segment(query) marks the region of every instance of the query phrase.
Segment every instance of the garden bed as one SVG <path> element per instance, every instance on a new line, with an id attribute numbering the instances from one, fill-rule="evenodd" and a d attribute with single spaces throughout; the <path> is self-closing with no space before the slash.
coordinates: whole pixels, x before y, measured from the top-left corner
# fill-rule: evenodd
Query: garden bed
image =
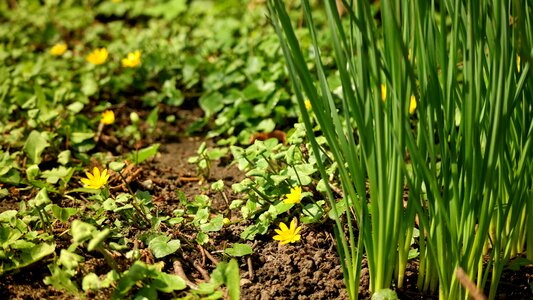
<path id="1" fill-rule="evenodd" d="M 533 299 L 532 235 L 526 235 L 532 224 L 531 185 L 532 80 L 529 72 L 530 54 L 526 47 L 533 34 L 522 34 L 518 46 L 505 39 L 494 45 L 493 34 L 533 32 L 532 26 L 510 16 L 518 8 L 488 7 L 498 11 L 483 19 L 494 32 L 477 25 L 475 37 L 465 36 L 472 10 L 460 1 L 449 7 L 435 3 L 391 4 L 384 1 L 363 2 L 367 11 L 354 22 L 355 9 L 339 9 L 321 1 L 205 0 L 105 0 L 70 2 L 20 0 L 0 2 L 0 113 L 0 299 L 340 299 L 371 298 L 370 286 L 390 287 L 400 299 L 438 299 L 439 285 L 442 298 L 452 298 L 477 290 L 455 280 L 456 265 L 464 268 L 488 296 L 493 279 L 498 281 L 495 299 Z M 393 11 L 407 17 L 421 27 L 397 26 Z M 397 287 L 397 271 L 405 267 L 402 289 Z M 349 38 L 340 32 L 348 28 L 363 38 Z M 511 24 L 492 16 L 509 13 Z M 484 83 L 465 69 L 485 75 Z M 455 4 L 465 14 L 453 18 Z M 455 40 L 457 49 L 447 49 L 449 40 Z M 470 37 L 483 46 L 470 48 Z M 424 291 L 418 290 L 419 278 L 426 284 Z M 471 49 L 477 63 L 463 52 Z M 332 43 L 335 37 L 344 37 L 344 43 Z M 531 14 L 530 4 L 524 3 L 526 15 Z M 393 30 L 405 31 L 401 40 Z M 450 67 L 445 77 L 441 63 Z"/>
<path id="2" fill-rule="evenodd" d="M 268 235 L 258 237 L 254 242 L 247 242 L 253 247 L 253 254 L 239 259 L 241 294 L 242 299 L 349 299 L 346 294 L 331 224 L 304 226 L 301 232 L 302 238 L 300 242 L 281 246 Z M 199 184 L 196 166 L 187 162 L 190 157 L 195 155 L 204 138 L 197 136 L 190 137 L 183 134 L 184 129 L 201 115 L 201 111 L 193 107 L 184 110 L 165 107 L 163 111 L 176 114 L 180 120 L 172 126 L 162 122 L 150 143 L 162 142 L 159 152 L 154 158 L 138 167 L 137 175 L 131 183 L 134 188 L 147 189 L 153 196 L 153 201 L 160 215 L 172 215 L 173 210 L 183 208 L 176 191 L 182 191 L 189 200 L 200 194 L 208 195 L 212 201 L 212 213 L 228 212 L 228 204 L 220 194 L 209 190 L 210 183 L 223 179 L 229 202 L 238 196 L 231 192 L 231 185 L 242 180 L 244 174 L 226 160 L 216 162 L 212 167 L 208 181 Z M 189 245 L 180 249 L 171 258 L 165 259 L 165 272 L 177 273 L 173 266 L 175 260 L 180 261 L 185 275 L 194 283 L 207 282 L 206 276 L 215 268 L 215 262 L 226 259 L 222 253 L 229 244 L 241 241 L 239 236 L 247 224 L 241 222 L 227 226 L 211 235 L 209 243 L 202 246 Z M 45 284 L 44 277 L 50 275 L 47 266 L 50 260 L 43 260 L 11 274 L 4 275 L 0 284 L 0 299 L 72 299 L 73 295 Z M 502 279 L 497 299 L 527 299 L 532 296 L 530 286 L 533 279 L 533 265 L 516 271 L 507 270 Z M 405 288 L 396 291 L 401 299 L 437 299 L 436 295 L 423 295 L 416 289 L 417 262 L 415 258 L 409 265 L 406 273 Z M 100 254 L 84 253 L 85 262 L 80 267 L 80 275 L 92 272 L 103 275 L 111 270 Z M 22 191 L 12 193 L 20 195 L 0 201 L 0 212 L 17 208 L 20 200 L 29 199 L 34 192 Z M 175 238 L 194 241 L 196 232 L 175 226 L 165 228 L 166 233 Z M 363 263 L 360 299 L 371 299 L 368 290 L 369 274 L 365 263 Z M 89 299 L 109 299 L 113 291 L 112 287 L 85 294 Z M 55 229 L 65 247 L 71 242 L 66 231 L 69 227 L 68 222 Z M 144 260 L 153 263 L 155 259 L 145 245 L 138 247 L 145 255 Z M 122 258 L 117 259 L 120 270 L 128 270 L 132 261 Z M 118 112 L 117 119 L 129 114 L 133 109 L 125 107 Z M 130 237 L 133 241 L 141 233 L 133 230 Z M 83 206 L 82 202 L 61 204 L 67 206 Z M 101 151 L 117 151 L 112 147 Z M 76 279 L 81 284 L 82 275 Z M 165 299 L 171 295 L 160 294 Z M 239 211 L 233 211 L 237 218 Z"/>

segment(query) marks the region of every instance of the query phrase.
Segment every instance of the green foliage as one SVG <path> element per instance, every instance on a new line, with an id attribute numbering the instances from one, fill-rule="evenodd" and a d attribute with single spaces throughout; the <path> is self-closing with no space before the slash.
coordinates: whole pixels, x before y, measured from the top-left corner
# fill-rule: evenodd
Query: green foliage
<path id="1" fill-rule="evenodd" d="M 0 275 L 13 270 L 19 269 L 34 263 L 54 253 L 56 246 L 52 235 L 46 234 L 40 234 L 29 226 L 19 215 L 17 211 L 13 210 L 8 210 L 0 213 Z"/>
<path id="2" fill-rule="evenodd" d="M 397 294 L 392 290 L 388 289 L 382 289 L 373 294 L 371 299 L 374 300 L 397 300 L 398 298 Z"/>
<path id="3" fill-rule="evenodd" d="M 225 253 L 233 257 L 239 257 L 252 254 L 253 250 L 251 246 L 247 244 L 235 243 L 230 247 L 225 249 L 224 252 Z"/>
<path id="4" fill-rule="evenodd" d="M 171 238 L 163 235 L 152 238 L 151 241 L 150 239 L 148 246 L 156 258 L 161 258 L 171 254 L 175 252 L 179 249 L 181 244 L 180 241 L 175 239 L 171 240 Z"/>
<path id="5" fill-rule="evenodd" d="M 115 290 L 112 296 L 112 299 L 124 299 L 134 287 L 138 286 L 141 288 L 135 293 L 135 297 L 144 297 L 148 299 L 156 299 L 158 292 L 169 293 L 176 290 L 182 290 L 186 288 L 186 283 L 182 278 L 176 275 L 167 274 L 161 271 L 162 267 L 162 264 L 152 265 L 148 265 L 138 261 L 132 265 L 130 269 L 123 274 L 118 282 Z"/>
<path id="6" fill-rule="evenodd" d="M 244 219 L 253 219 L 254 223 L 246 228 L 241 234 L 241 238 L 253 240 L 257 234 L 265 234 L 270 226 L 279 218 L 287 218 L 286 213 L 290 215 L 301 215 L 302 223 L 313 223 L 321 221 L 327 209 L 324 200 L 315 198 L 319 193 L 313 191 L 318 189 L 319 175 L 315 165 L 314 157 L 309 155 L 308 144 L 303 143 L 305 134 L 302 126 L 296 124 L 294 129 L 289 134 L 286 145 L 282 144 L 276 139 L 268 139 L 264 141 L 258 141 L 244 149 L 233 145 L 231 149 L 235 162 L 241 170 L 246 172 L 246 178 L 240 182 L 232 185 L 233 192 L 245 194 L 244 199 L 234 200 L 230 206 L 231 210 L 239 208 Z M 296 204 L 284 203 L 284 199 L 293 187 L 309 188 L 310 192 L 304 191 L 301 197 L 303 202 Z M 335 176 L 335 167 L 331 165 L 328 171 L 331 176 Z"/>
<path id="7" fill-rule="evenodd" d="M 240 298 L 240 277 L 238 264 L 236 260 L 233 259 L 228 262 L 220 262 L 212 273 L 210 280 L 211 281 L 200 284 L 197 289 L 191 291 L 192 294 L 203 298 L 214 299 L 222 299 L 224 295 L 218 288 L 223 285 L 226 285 L 228 292 L 229 299 L 236 300 Z"/>
<path id="8" fill-rule="evenodd" d="M 150 146 L 133 152 L 128 155 L 126 155 L 126 159 L 133 161 L 135 164 L 139 164 L 146 160 L 155 156 L 156 155 L 160 145 L 159 144 L 155 144 Z"/>
<path id="9" fill-rule="evenodd" d="M 188 161 L 191 164 L 195 164 L 197 169 L 198 176 L 201 176 L 202 181 L 209 179 L 211 168 L 211 163 L 219 159 L 227 154 L 228 150 L 227 148 L 220 147 L 212 148 L 208 148 L 206 142 L 202 142 L 199 147 L 197 151 L 197 155 L 189 158 Z"/>

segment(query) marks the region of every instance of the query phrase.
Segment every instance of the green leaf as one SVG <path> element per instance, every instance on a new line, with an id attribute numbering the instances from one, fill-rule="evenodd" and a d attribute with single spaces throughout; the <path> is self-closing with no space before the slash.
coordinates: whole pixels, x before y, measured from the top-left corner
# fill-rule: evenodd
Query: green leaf
<path id="1" fill-rule="evenodd" d="M 275 87 L 275 83 L 271 82 L 266 83 L 262 80 L 258 80 L 251 82 L 248 86 L 247 85 L 243 91 L 244 98 L 247 100 L 258 99 L 265 97 L 271 93 L 275 91 L 276 85 Z"/>
<path id="2" fill-rule="evenodd" d="M 125 273 L 117 284 L 116 288 L 113 293 L 111 299 L 125 299 L 125 297 L 131 289 L 134 286 L 140 281 L 146 277 L 151 277 L 158 271 L 155 265 L 150 266 L 143 263 L 137 260 L 126 273 Z"/>
<path id="3" fill-rule="evenodd" d="M 37 164 L 41 163 L 41 155 L 44 150 L 50 145 L 48 142 L 48 136 L 46 133 L 33 130 L 28 137 L 24 145 L 23 150 L 26 154 L 32 163 Z"/>
<path id="4" fill-rule="evenodd" d="M 58 154 L 58 156 L 57 160 L 59 164 L 65 165 L 70 162 L 71 153 L 70 150 L 64 150 Z"/>
<path id="5" fill-rule="evenodd" d="M 34 263 L 51 254 L 55 251 L 56 244 L 52 242 L 53 243 L 43 243 L 37 244 L 33 247 L 24 249 L 20 255 L 20 262 L 16 263 L 13 269 L 17 268 L 21 268 L 29 265 Z M 6 271 L 6 268 L 3 269 Z"/>
<path id="6" fill-rule="evenodd" d="M 1 176 L 0 177 L 0 182 L 9 183 L 7 184 L 17 185 L 21 183 L 21 178 L 20 171 L 19 171 L 15 169 L 10 169 L 8 172 Z"/>
<path id="7" fill-rule="evenodd" d="M 260 132 L 271 132 L 275 130 L 276 125 L 273 119 L 269 118 L 268 119 L 264 119 L 256 126 L 256 130 Z"/>
<path id="8" fill-rule="evenodd" d="M 233 244 L 231 248 L 227 248 L 223 251 L 227 254 L 234 257 L 239 257 L 251 254 L 253 250 L 251 246 L 247 244 L 246 244 L 237 243 Z"/>
<path id="9" fill-rule="evenodd" d="M 200 97 L 199 102 L 200 107 L 205 111 L 206 117 L 209 117 L 214 114 L 220 111 L 224 106 L 223 95 L 217 92 L 212 92 L 214 93 L 207 94 Z"/>
<path id="10" fill-rule="evenodd" d="M 28 165 L 26 169 L 26 175 L 28 180 L 36 180 L 38 175 L 40 174 L 40 169 L 38 165 L 36 164 L 32 164 L 34 165 Z"/>
<path id="11" fill-rule="evenodd" d="M 10 246 L 12 249 L 16 249 L 20 250 L 29 249 L 35 246 L 35 243 L 30 242 L 25 240 L 18 240 L 10 244 Z"/>
<path id="12" fill-rule="evenodd" d="M 152 7 L 148 7 L 143 11 L 147 15 L 157 17 L 163 17 L 167 20 L 171 20 L 174 19 L 187 10 L 187 4 L 186 0 L 172 0 L 168 1 L 164 1 L 159 4 Z"/>
<path id="13" fill-rule="evenodd" d="M 88 244 L 87 249 L 87 250 L 92 251 L 95 249 L 97 249 L 103 242 L 111 232 L 112 231 L 108 228 L 103 229 L 105 230 L 100 231 L 93 235 L 93 237 Z"/>
<path id="14" fill-rule="evenodd" d="M 346 209 L 346 202 L 342 199 L 338 201 L 335 206 L 336 206 L 337 213 L 342 216 L 345 213 Z M 333 209 L 328 212 L 328 217 L 333 220 L 336 220 L 337 216 L 334 212 L 334 210 Z"/>
<path id="15" fill-rule="evenodd" d="M 65 249 L 61 249 L 60 254 L 59 261 L 58 261 L 60 265 L 64 266 L 67 270 L 73 270 L 77 268 L 79 264 L 79 263 L 83 261 L 83 257 L 75 253 L 69 251 Z"/>
<path id="16" fill-rule="evenodd" d="M 61 179 L 65 182 L 69 181 L 74 172 L 74 168 L 67 168 L 63 166 L 59 166 L 58 168 L 54 168 L 50 170 L 43 171 L 41 177 L 46 179 L 47 182 L 51 184 L 55 184 Z"/>
<path id="17" fill-rule="evenodd" d="M 215 148 L 207 151 L 207 155 L 210 161 L 211 160 L 217 160 L 227 154 L 228 150 L 227 148 Z"/>
<path id="18" fill-rule="evenodd" d="M 78 210 L 75 208 L 63 208 L 57 205 L 58 204 L 53 204 L 51 207 L 52 212 L 55 218 L 59 219 L 63 223 L 67 222 L 70 217 L 76 214 Z"/>
<path id="19" fill-rule="evenodd" d="M 71 142 L 74 144 L 80 144 L 86 141 L 91 140 L 94 138 L 95 133 L 93 132 L 72 132 L 71 137 Z"/>
<path id="20" fill-rule="evenodd" d="M 519 257 L 511 261 L 507 268 L 513 271 L 519 271 L 521 267 L 529 265 L 532 263 L 531 261 L 524 257 Z"/>
<path id="21" fill-rule="evenodd" d="M 98 276 L 94 273 L 89 273 L 83 278 L 82 283 L 82 289 L 85 291 L 93 290 L 97 290 L 101 288 L 101 281 Z"/>
<path id="22" fill-rule="evenodd" d="M 159 109 L 156 107 L 150 112 L 146 120 L 146 123 L 150 129 L 150 132 L 154 132 L 152 131 L 157 127 L 157 123 L 159 114 Z"/>
<path id="23" fill-rule="evenodd" d="M 209 223 L 200 225 L 200 229 L 204 232 L 206 232 L 219 231 L 223 226 L 223 218 L 224 218 L 222 214 L 218 214 L 215 218 L 211 219 Z"/>
<path id="24" fill-rule="evenodd" d="M 150 241 L 148 246 L 156 258 L 161 258 L 171 254 L 175 252 L 179 249 L 181 245 L 179 240 L 175 239 L 176 240 L 171 240 L 171 238 L 164 235 L 162 235 L 154 238 Z"/>
<path id="25" fill-rule="evenodd" d="M 114 171 L 117 172 L 119 172 L 127 165 L 123 162 L 113 162 L 109 163 L 109 168 Z"/>
<path id="26" fill-rule="evenodd" d="M 223 191 L 224 189 L 224 184 L 223 179 L 222 181 L 221 179 L 211 184 L 211 189 L 214 191 Z"/>
<path id="27" fill-rule="evenodd" d="M 184 97 L 182 93 L 179 89 L 176 88 L 176 79 L 174 78 L 170 80 L 166 80 L 163 85 L 163 89 L 162 92 L 165 97 L 165 103 L 171 106 L 179 106 L 183 103 L 184 99 Z"/>
<path id="28" fill-rule="evenodd" d="M 323 210 L 321 208 L 325 206 L 325 202 L 324 200 L 320 200 L 315 203 L 314 203 L 306 205 L 303 210 L 304 215 L 301 219 L 302 223 L 304 224 L 308 224 L 316 222 L 318 222 L 321 218 L 323 214 Z"/>
<path id="29" fill-rule="evenodd" d="M 77 101 L 67 106 L 67 109 L 71 112 L 75 114 L 80 112 L 84 107 L 84 104 L 81 102 Z"/>
<path id="30" fill-rule="evenodd" d="M 132 152 L 131 153 L 127 155 L 127 159 L 134 162 L 137 165 L 150 158 L 156 155 L 158 151 L 160 144 L 155 144 L 148 147 Z"/>
<path id="31" fill-rule="evenodd" d="M 381 289 L 383 290 L 379 290 L 374 293 L 371 298 L 373 300 L 397 300 L 398 298 L 396 292 L 390 289 Z"/>
<path id="32" fill-rule="evenodd" d="M 247 227 L 240 235 L 241 239 L 246 240 L 253 240 L 257 234 L 265 234 L 268 228 L 263 224 L 262 223 L 258 223 Z"/>
<path id="33" fill-rule="evenodd" d="M 173 275 L 160 272 L 154 280 L 151 285 L 153 287 L 165 293 L 169 293 L 176 290 L 182 290 L 186 288 L 186 282 L 181 277 L 177 275 Z"/>
<path id="34" fill-rule="evenodd" d="M 77 295 L 79 291 L 77 285 L 71 279 L 73 275 L 70 270 L 65 270 L 54 264 L 50 264 L 52 265 L 48 265 L 49 271 L 50 269 L 51 276 L 46 276 L 44 279 L 44 284 L 51 285 L 55 288 L 59 290 L 64 290 L 73 295 Z"/>
<path id="35" fill-rule="evenodd" d="M 289 210 L 295 205 L 292 203 L 288 203 L 280 202 L 276 204 L 272 207 L 275 209 L 275 213 L 279 215 Z"/>
<path id="36" fill-rule="evenodd" d="M 8 196 L 9 194 L 10 196 L 9 190 L 5 188 L 0 188 L 0 199 L 1 199 Z"/>
<path id="37" fill-rule="evenodd" d="M 82 88 L 81 89 L 83 94 L 87 96 L 90 96 L 95 94 L 98 90 L 98 85 L 95 79 L 93 74 L 89 73 L 84 74 L 81 79 L 81 84 Z"/>
<path id="38" fill-rule="evenodd" d="M 82 243 L 87 240 L 93 237 L 93 235 L 97 230 L 93 225 L 86 223 L 83 222 L 79 220 L 74 220 L 71 224 L 71 234 L 75 243 Z"/>
<path id="39" fill-rule="evenodd" d="M 135 295 L 136 296 L 132 299 L 135 300 L 143 300 L 158 299 L 158 296 L 157 291 L 153 286 L 149 285 L 146 286 L 141 288 L 140 288 Z"/>
<path id="40" fill-rule="evenodd" d="M 197 233 L 196 242 L 202 245 L 208 242 L 209 241 L 209 237 L 206 233 L 202 232 Z"/>
<path id="41" fill-rule="evenodd" d="M 28 204 L 32 207 L 40 207 L 44 206 L 49 203 L 51 203 L 51 201 L 48 195 L 46 188 L 42 188 L 35 197 L 34 199 L 28 201 Z"/>
<path id="42" fill-rule="evenodd" d="M 0 214 L 0 222 L 11 222 L 16 216 L 18 212 L 17 210 L 8 210 L 1 213 Z"/>
<path id="43" fill-rule="evenodd" d="M 239 266 L 236 260 L 232 258 L 225 269 L 226 285 L 228 288 L 228 292 L 230 300 L 238 300 L 240 297 L 240 273 Z"/>

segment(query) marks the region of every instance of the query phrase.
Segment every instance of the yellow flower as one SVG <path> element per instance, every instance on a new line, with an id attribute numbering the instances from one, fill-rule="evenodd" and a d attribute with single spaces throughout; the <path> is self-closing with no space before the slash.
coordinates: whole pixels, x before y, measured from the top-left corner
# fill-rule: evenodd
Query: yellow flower
<path id="1" fill-rule="evenodd" d="M 112 0 L 113 3 L 117 3 L 122 2 L 122 0 Z"/>
<path id="2" fill-rule="evenodd" d="M 301 230 L 301 226 L 297 227 L 296 220 L 297 219 L 293 219 L 290 224 L 290 228 L 286 227 L 288 226 L 282 222 L 280 223 L 279 228 L 281 229 L 275 229 L 275 231 L 278 235 L 273 236 L 274 241 L 275 240 L 280 241 L 280 245 L 283 245 L 288 243 L 292 243 L 297 241 L 300 240 L 301 235 L 297 233 Z"/>
<path id="3" fill-rule="evenodd" d="M 381 97 L 383 102 L 385 102 L 387 94 L 387 89 L 386 85 L 382 84 L 381 87 Z"/>
<path id="4" fill-rule="evenodd" d="M 416 110 L 417 104 L 416 99 L 414 95 L 412 95 L 410 99 L 409 112 L 410 114 L 414 114 L 415 110 Z"/>
<path id="5" fill-rule="evenodd" d="M 291 189 L 289 194 L 286 195 L 283 203 L 292 204 L 300 203 L 301 199 L 300 200 L 302 190 L 300 186 L 298 186 L 296 187 Z"/>
<path id="6" fill-rule="evenodd" d="M 517 56 L 516 61 L 517 66 L 517 70 L 520 74 L 521 66 L 520 68 L 520 63 L 521 61 L 520 56 Z"/>
<path id="7" fill-rule="evenodd" d="M 113 124 L 115 120 L 115 116 L 113 111 L 109 110 L 105 111 L 104 111 L 101 116 L 100 123 L 107 125 Z"/>
<path id="8" fill-rule="evenodd" d="M 100 173 L 100 171 L 97 167 L 93 167 L 93 174 L 86 172 L 86 174 L 87 178 L 81 178 L 81 181 L 84 185 L 84 187 L 94 189 L 99 189 L 106 185 L 109 178 L 109 176 L 107 173 L 107 169 L 104 169 L 102 173 Z"/>
<path id="9" fill-rule="evenodd" d="M 89 54 L 86 56 L 87 61 L 95 65 L 99 65 L 104 63 L 107 59 L 109 53 L 108 52 L 106 48 L 99 48 L 95 49 Z"/>
<path id="10" fill-rule="evenodd" d="M 136 51 L 128 53 L 127 57 L 123 59 L 122 60 L 122 66 L 125 67 L 131 67 L 129 68 L 137 67 L 141 62 L 141 52 L 138 50 L 136 50 Z"/>
<path id="11" fill-rule="evenodd" d="M 305 108 L 308 110 L 310 110 L 312 107 L 311 103 L 309 99 L 306 99 L 304 102 Z"/>
<path id="12" fill-rule="evenodd" d="M 66 51 L 68 47 L 67 46 L 65 43 L 56 43 L 50 50 L 50 54 L 54 55 L 55 56 L 59 56 L 63 55 Z"/>

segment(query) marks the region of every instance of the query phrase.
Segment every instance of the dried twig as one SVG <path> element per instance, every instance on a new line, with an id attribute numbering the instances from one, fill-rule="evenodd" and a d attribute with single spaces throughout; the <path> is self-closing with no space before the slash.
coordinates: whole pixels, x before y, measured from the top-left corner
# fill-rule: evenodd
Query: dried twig
<path id="1" fill-rule="evenodd" d="M 175 260 L 173 263 L 174 273 L 184 280 L 189 288 L 193 289 L 197 289 L 198 287 L 195 283 L 191 282 L 186 276 L 181 263 L 179 260 Z"/>
<path id="2" fill-rule="evenodd" d="M 206 258 L 205 251 L 202 247 L 198 247 L 200 251 L 200 252 L 202 255 L 202 265 L 205 266 L 205 262 Z"/>
<path id="3" fill-rule="evenodd" d="M 203 251 L 208 258 L 214 263 L 212 264 L 218 265 L 219 261 L 207 251 L 200 245 L 197 246 L 200 248 L 200 251 Z"/>
<path id="4" fill-rule="evenodd" d="M 471 281 L 471 280 L 461 267 L 457 267 L 456 270 L 456 275 L 459 281 L 463 286 L 464 288 L 468 290 L 471 297 L 475 300 L 485 300 L 487 299 L 482 290 L 479 289 L 474 282 Z"/>
<path id="5" fill-rule="evenodd" d="M 193 266 L 199 271 L 205 281 L 208 282 L 210 279 L 209 273 L 201 266 L 196 262 L 193 262 Z"/>
<path id="6" fill-rule="evenodd" d="M 200 181 L 201 178 L 197 177 L 189 177 L 185 176 L 181 176 L 178 178 L 178 182 L 184 181 L 185 182 L 195 182 Z"/>
<path id="7" fill-rule="evenodd" d="M 253 280 L 254 278 L 254 274 L 253 270 L 252 261 L 250 256 L 248 256 L 247 261 L 249 277 L 250 280 Z"/>

